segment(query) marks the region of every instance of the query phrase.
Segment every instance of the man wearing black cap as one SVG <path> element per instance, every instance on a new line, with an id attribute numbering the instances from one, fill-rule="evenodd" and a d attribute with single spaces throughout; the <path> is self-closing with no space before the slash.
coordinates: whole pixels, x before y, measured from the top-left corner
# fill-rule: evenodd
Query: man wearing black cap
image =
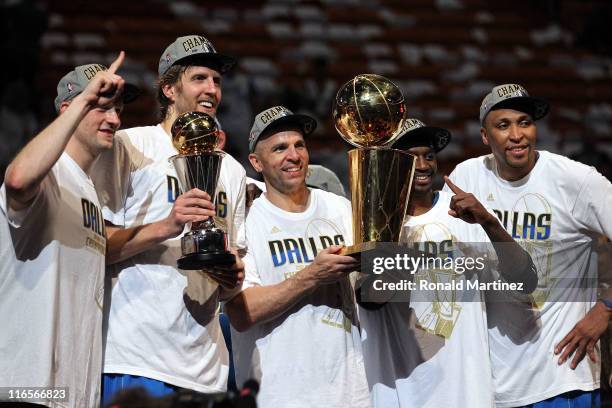
<path id="1" fill-rule="evenodd" d="M 158 125 L 132 128 L 118 133 L 112 155 L 102 157 L 96 168 L 96 183 L 101 199 L 108 232 L 108 261 L 114 277 L 104 364 L 104 403 L 118 390 L 134 386 L 143 386 L 155 397 L 184 388 L 206 393 L 225 392 L 229 367 L 229 357 L 219 324 L 219 301 L 228 296 L 242 276 L 242 272 L 223 278 L 200 272 L 178 270 L 176 263 L 181 254 L 180 238 L 187 223 L 215 217 L 215 225 L 227 231 L 230 247 L 244 248 L 244 213 L 245 169 L 227 153 L 222 160 L 216 198 L 196 188 L 181 194 L 176 171 L 168 159 L 178 153 L 172 143 L 170 129 L 177 117 L 188 111 L 203 112 L 214 116 L 220 103 L 222 75 L 236 64 L 233 58 L 219 54 L 205 37 L 195 35 L 176 38 L 163 52 L 159 61 L 158 101 L 160 106 L 161 121 Z"/>
<path id="2" fill-rule="evenodd" d="M 317 406 L 336 407 L 368 407 L 369 402 L 352 290 L 348 275 L 360 265 L 352 257 L 339 255 L 343 245 L 352 238 L 350 203 L 343 197 L 318 189 L 308 188 L 305 182 L 308 170 L 309 157 L 304 138 L 314 131 L 317 122 L 308 116 L 295 114 L 283 107 L 278 106 L 266 110 L 256 116 L 249 138 L 250 161 L 256 171 L 263 174 L 266 192 L 253 201 L 246 222 L 248 252 L 245 258 L 245 278 L 241 292 L 225 305 L 234 330 L 233 342 L 237 381 L 254 378 L 261 382 L 258 400 L 259 407 Z"/>
<path id="3" fill-rule="evenodd" d="M 115 132 L 120 126 L 119 116 L 125 103 L 135 99 L 135 87 L 129 85 L 116 73 L 124 58 L 122 51 L 109 69 L 99 64 L 80 65 L 63 77 L 57 87 L 56 109 L 59 116 L 44 130 L 28 143 L 7 168 L 5 182 L 0 191 L 0 312 L 3 317 L 0 341 L 0 403 L 26 401 L 50 406 L 73 407 L 99 407 L 102 360 L 102 314 L 106 236 L 99 203 L 90 175 L 93 162 L 102 151 L 111 149 Z"/>
<path id="4" fill-rule="evenodd" d="M 455 266 L 430 266 L 421 268 L 414 276 L 415 287 L 410 290 L 410 305 L 400 296 L 389 293 L 390 301 L 379 308 L 361 308 L 360 315 L 363 332 L 363 351 L 374 407 L 417 407 L 421 408 L 446 406 L 450 400 L 454 407 L 491 407 L 493 403 L 493 387 L 487 341 L 487 318 L 481 286 L 475 287 L 469 285 L 495 284 L 491 269 L 500 273 L 506 284 L 513 283 L 517 291 L 529 292 L 535 288 L 536 275 L 528 256 L 512 239 L 493 215 L 473 196 L 446 180 L 455 195 L 442 191 L 434 191 L 433 185 L 437 170 L 437 153 L 449 145 L 451 134 L 445 129 L 427 126 L 417 119 L 408 119 L 404 125 L 404 133 L 391 147 L 416 155 L 416 166 L 405 225 L 406 233 L 405 241 L 432 257 L 455 261 Z M 448 285 L 448 289 L 429 289 L 431 283 Z M 460 264 L 459 259 L 473 259 L 472 268 L 469 261 Z M 362 288 L 362 293 L 372 293 L 371 288 Z M 369 281 L 368 286 L 379 285 Z"/>
<path id="5" fill-rule="evenodd" d="M 455 183 L 468 189 L 492 208 L 508 232 L 530 252 L 538 269 L 538 287 L 531 302 L 493 302 L 489 315 L 489 338 L 496 394 L 496 406 L 501 407 L 515 407 L 598 406 L 600 366 L 598 340 L 607 327 L 612 310 L 611 296 L 605 292 L 597 302 L 597 273 L 591 262 L 592 249 L 590 232 L 612 237 L 612 218 L 609 213 L 612 203 L 612 184 L 593 168 L 552 153 L 536 149 L 536 121 L 547 114 L 550 106 L 544 100 L 530 96 L 522 86 L 515 84 L 498 85 L 483 99 L 480 109 L 481 135 L 484 144 L 491 148 L 491 154 L 468 160 L 458 165 L 450 177 Z"/>

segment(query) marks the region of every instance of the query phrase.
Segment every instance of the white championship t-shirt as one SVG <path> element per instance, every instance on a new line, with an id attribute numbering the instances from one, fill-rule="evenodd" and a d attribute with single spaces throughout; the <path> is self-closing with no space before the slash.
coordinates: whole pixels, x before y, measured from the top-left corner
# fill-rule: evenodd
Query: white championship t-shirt
<path id="1" fill-rule="evenodd" d="M 348 278 L 339 282 L 321 287 L 279 317 L 240 333 L 232 330 L 233 347 L 237 384 L 241 385 L 250 377 L 262 384 L 258 396 L 258 407 L 359 407 L 370 406 L 352 289 Z M 263 195 L 254 201 L 246 221 L 248 252 L 245 258 L 245 278 L 243 289 L 258 285 L 275 285 L 290 277 L 312 262 L 318 252 L 327 246 L 352 242 L 350 204 L 345 198 L 317 189 L 311 189 L 308 208 L 303 213 L 290 213 L 275 206 Z"/>
<path id="2" fill-rule="evenodd" d="M 58 387 L 46 401 L 28 400 L 54 407 L 99 407 L 102 361 L 102 311 L 106 241 L 103 219 L 92 181 L 67 153 L 63 153 L 41 184 L 39 192 L 34 201 L 27 209 L 16 211 L 8 207 L 5 186 L 0 189 L 0 303 L 1 328 L 0 333 L 0 386 L 5 387 L 47 387 Z M 64 392 L 68 398 L 63 402 L 61 397 Z"/>
<path id="3" fill-rule="evenodd" d="M 413 278 L 417 288 L 410 293 L 410 302 L 392 300 L 377 310 L 359 309 L 362 327 L 363 347 L 366 371 L 372 395 L 372 402 L 375 407 L 411 407 L 420 408 L 475 407 L 481 408 L 494 406 L 490 361 L 488 353 L 487 318 L 482 293 L 476 289 L 467 287 L 466 282 L 485 282 L 486 270 L 474 267 L 470 270 L 434 267 L 419 270 Z M 494 257 L 487 235 L 479 224 L 472 225 L 448 215 L 451 194 L 439 191 L 437 203 L 427 213 L 417 216 L 409 216 L 405 225 L 407 241 L 434 256 L 439 255 L 444 259 L 464 257 L 481 258 L 482 265 L 488 265 Z M 421 281 L 428 284 L 443 283 L 451 285 L 452 289 L 436 290 L 421 287 Z"/>
<path id="4" fill-rule="evenodd" d="M 492 154 L 468 160 L 458 165 L 451 175 L 452 181 L 465 191 L 471 192 L 480 200 L 493 209 L 504 227 L 531 255 L 538 270 L 538 287 L 531 298 L 523 302 L 501 302 L 497 298 L 488 305 L 489 340 L 496 393 L 496 404 L 500 407 L 521 406 L 544 400 L 571 390 L 593 390 L 599 388 L 600 362 L 594 363 L 586 356 L 575 370 L 570 369 L 571 358 L 562 365 L 557 364 L 559 356 L 554 354 L 554 348 L 573 327 L 592 307 L 596 298 L 597 275 L 595 262 L 592 262 L 592 239 L 584 232 L 591 231 L 612 237 L 612 218 L 609 213 L 612 203 L 612 184 L 593 168 L 562 156 L 539 150 L 539 157 L 533 170 L 521 180 L 510 182 L 500 179 Z"/>
<path id="5" fill-rule="evenodd" d="M 218 285 L 199 271 L 185 271 L 177 269 L 177 260 L 182 256 L 179 236 L 108 268 L 116 279 L 113 285 L 105 354 L 104 372 L 136 375 L 151 378 L 202 392 L 225 391 L 229 366 L 229 357 L 218 321 L 219 307 Z M 93 172 L 106 220 L 119 227 L 130 228 L 161 220 L 169 216 L 173 204 L 180 193 L 177 174 L 169 158 L 177 154 L 169 135 L 159 125 L 129 129 L 116 133 L 114 153 L 100 157 Z M 217 191 L 215 224 L 225 230 L 232 246 L 244 248 L 244 213 L 245 169 L 227 153 L 223 158 Z"/>

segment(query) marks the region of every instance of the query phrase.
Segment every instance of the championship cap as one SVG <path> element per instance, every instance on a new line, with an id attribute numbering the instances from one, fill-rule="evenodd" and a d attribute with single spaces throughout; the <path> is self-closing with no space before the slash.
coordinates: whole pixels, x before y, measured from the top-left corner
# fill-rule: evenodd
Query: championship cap
<path id="1" fill-rule="evenodd" d="M 331 170 L 321 165 L 310 164 L 307 171 L 306 182 L 307 186 L 318 188 L 322 190 L 334 193 L 341 196 L 345 197 L 344 187 L 335 173 Z"/>
<path id="2" fill-rule="evenodd" d="M 530 96 L 525 88 L 517 84 L 503 84 L 493 88 L 491 92 L 486 95 L 481 104 L 479 117 L 481 125 L 484 123 L 484 119 L 491 110 L 504 109 L 513 109 L 530 114 L 535 121 L 542 118 L 549 112 L 549 103 L 540 98 Z"/>
<path id="3" fill-rule="evenodd" d="M 249 151 L 253 152 L 258 141 L 262 134 L 269 128 L 285 125 L 293 125 L 301 129 L 303 136 L 307 136 L 313 132 L 317 125 L 316 120 L 309 116 L 300 114 L 295 114 L 288 109 L 282 106 L 275 106 L 257 114 L 249 134 Z"/>
<path id="4" fill-rule="evenodd" d="M 72 99 L 83 91 L 98 72 L 107 70 L 106 66 L 99 64 L 88 64 L 78 66 L 60 79 L 57 88 L 57 95 L 54 102 L 56 112 L 59 114 L 61 103 Z M 140 94 L 140 90 L 136 85 L 125 83 L 122 95 L 124 103 L 129 103 L 135 100 Z"/>
<path id="5" fill-rule="evenodd" d="M 417 119 L 406 119 L 403 124 L 402 129 L 402 135 L 391 146 L 393 149 L 404 150 L 419 146 L 427 146 L 433 148 L 436 153 L 445 148 L 449 143 L 451 139 L 451 133 L 447 130 L 442 128 L 427 126 L 421 121 Z"/>
<path id="6" fill-rule="evenodd" d="M 229 56 L 217 53 L 211 42 L 204 37 L 199 35 L 189 35 L 178 38 L 165 49 L 160 58 L 158 68 L 158 72 L 159 76 L 163 75 L 169 68 L 178 62 L 187 59 L 192 59 L 198 62 L 196 65 L 201 65 L 208 66 L 223 74 L 232 69 L 236 63 L 236 59 Z"/>

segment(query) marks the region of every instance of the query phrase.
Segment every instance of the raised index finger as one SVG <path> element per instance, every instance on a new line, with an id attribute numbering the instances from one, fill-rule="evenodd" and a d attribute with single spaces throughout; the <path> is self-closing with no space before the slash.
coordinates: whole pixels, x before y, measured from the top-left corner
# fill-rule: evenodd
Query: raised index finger
<path id="1" fill-rule="evenodd" d="M 118 69 L 122 64 L 124 60 L 125 56 L 125 52 L 124 51 L 120 51 L 119 55 L 116 59 L 110 66 L 107 71 L 111 74 L 115 74 Z"/>
<path id="2" fill-rule="evenodd" d="M 444 176 L 445 183 L 447 184 L 453 193 L 457 194 L 464 193 L 464 191 L 462 190 L 453 183 L 448 176 Z"/>

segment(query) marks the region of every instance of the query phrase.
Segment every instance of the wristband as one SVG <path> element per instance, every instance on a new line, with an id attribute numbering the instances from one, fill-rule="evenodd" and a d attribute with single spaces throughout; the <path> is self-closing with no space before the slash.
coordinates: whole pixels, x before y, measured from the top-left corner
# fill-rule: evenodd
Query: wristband
<path id="1" fill-rule="evenodd" d="M 604 303 L 605 306 L 611 309 L 612 309 L 612 300 L 600 299 L 599 300 L 603 303 Z"/>

